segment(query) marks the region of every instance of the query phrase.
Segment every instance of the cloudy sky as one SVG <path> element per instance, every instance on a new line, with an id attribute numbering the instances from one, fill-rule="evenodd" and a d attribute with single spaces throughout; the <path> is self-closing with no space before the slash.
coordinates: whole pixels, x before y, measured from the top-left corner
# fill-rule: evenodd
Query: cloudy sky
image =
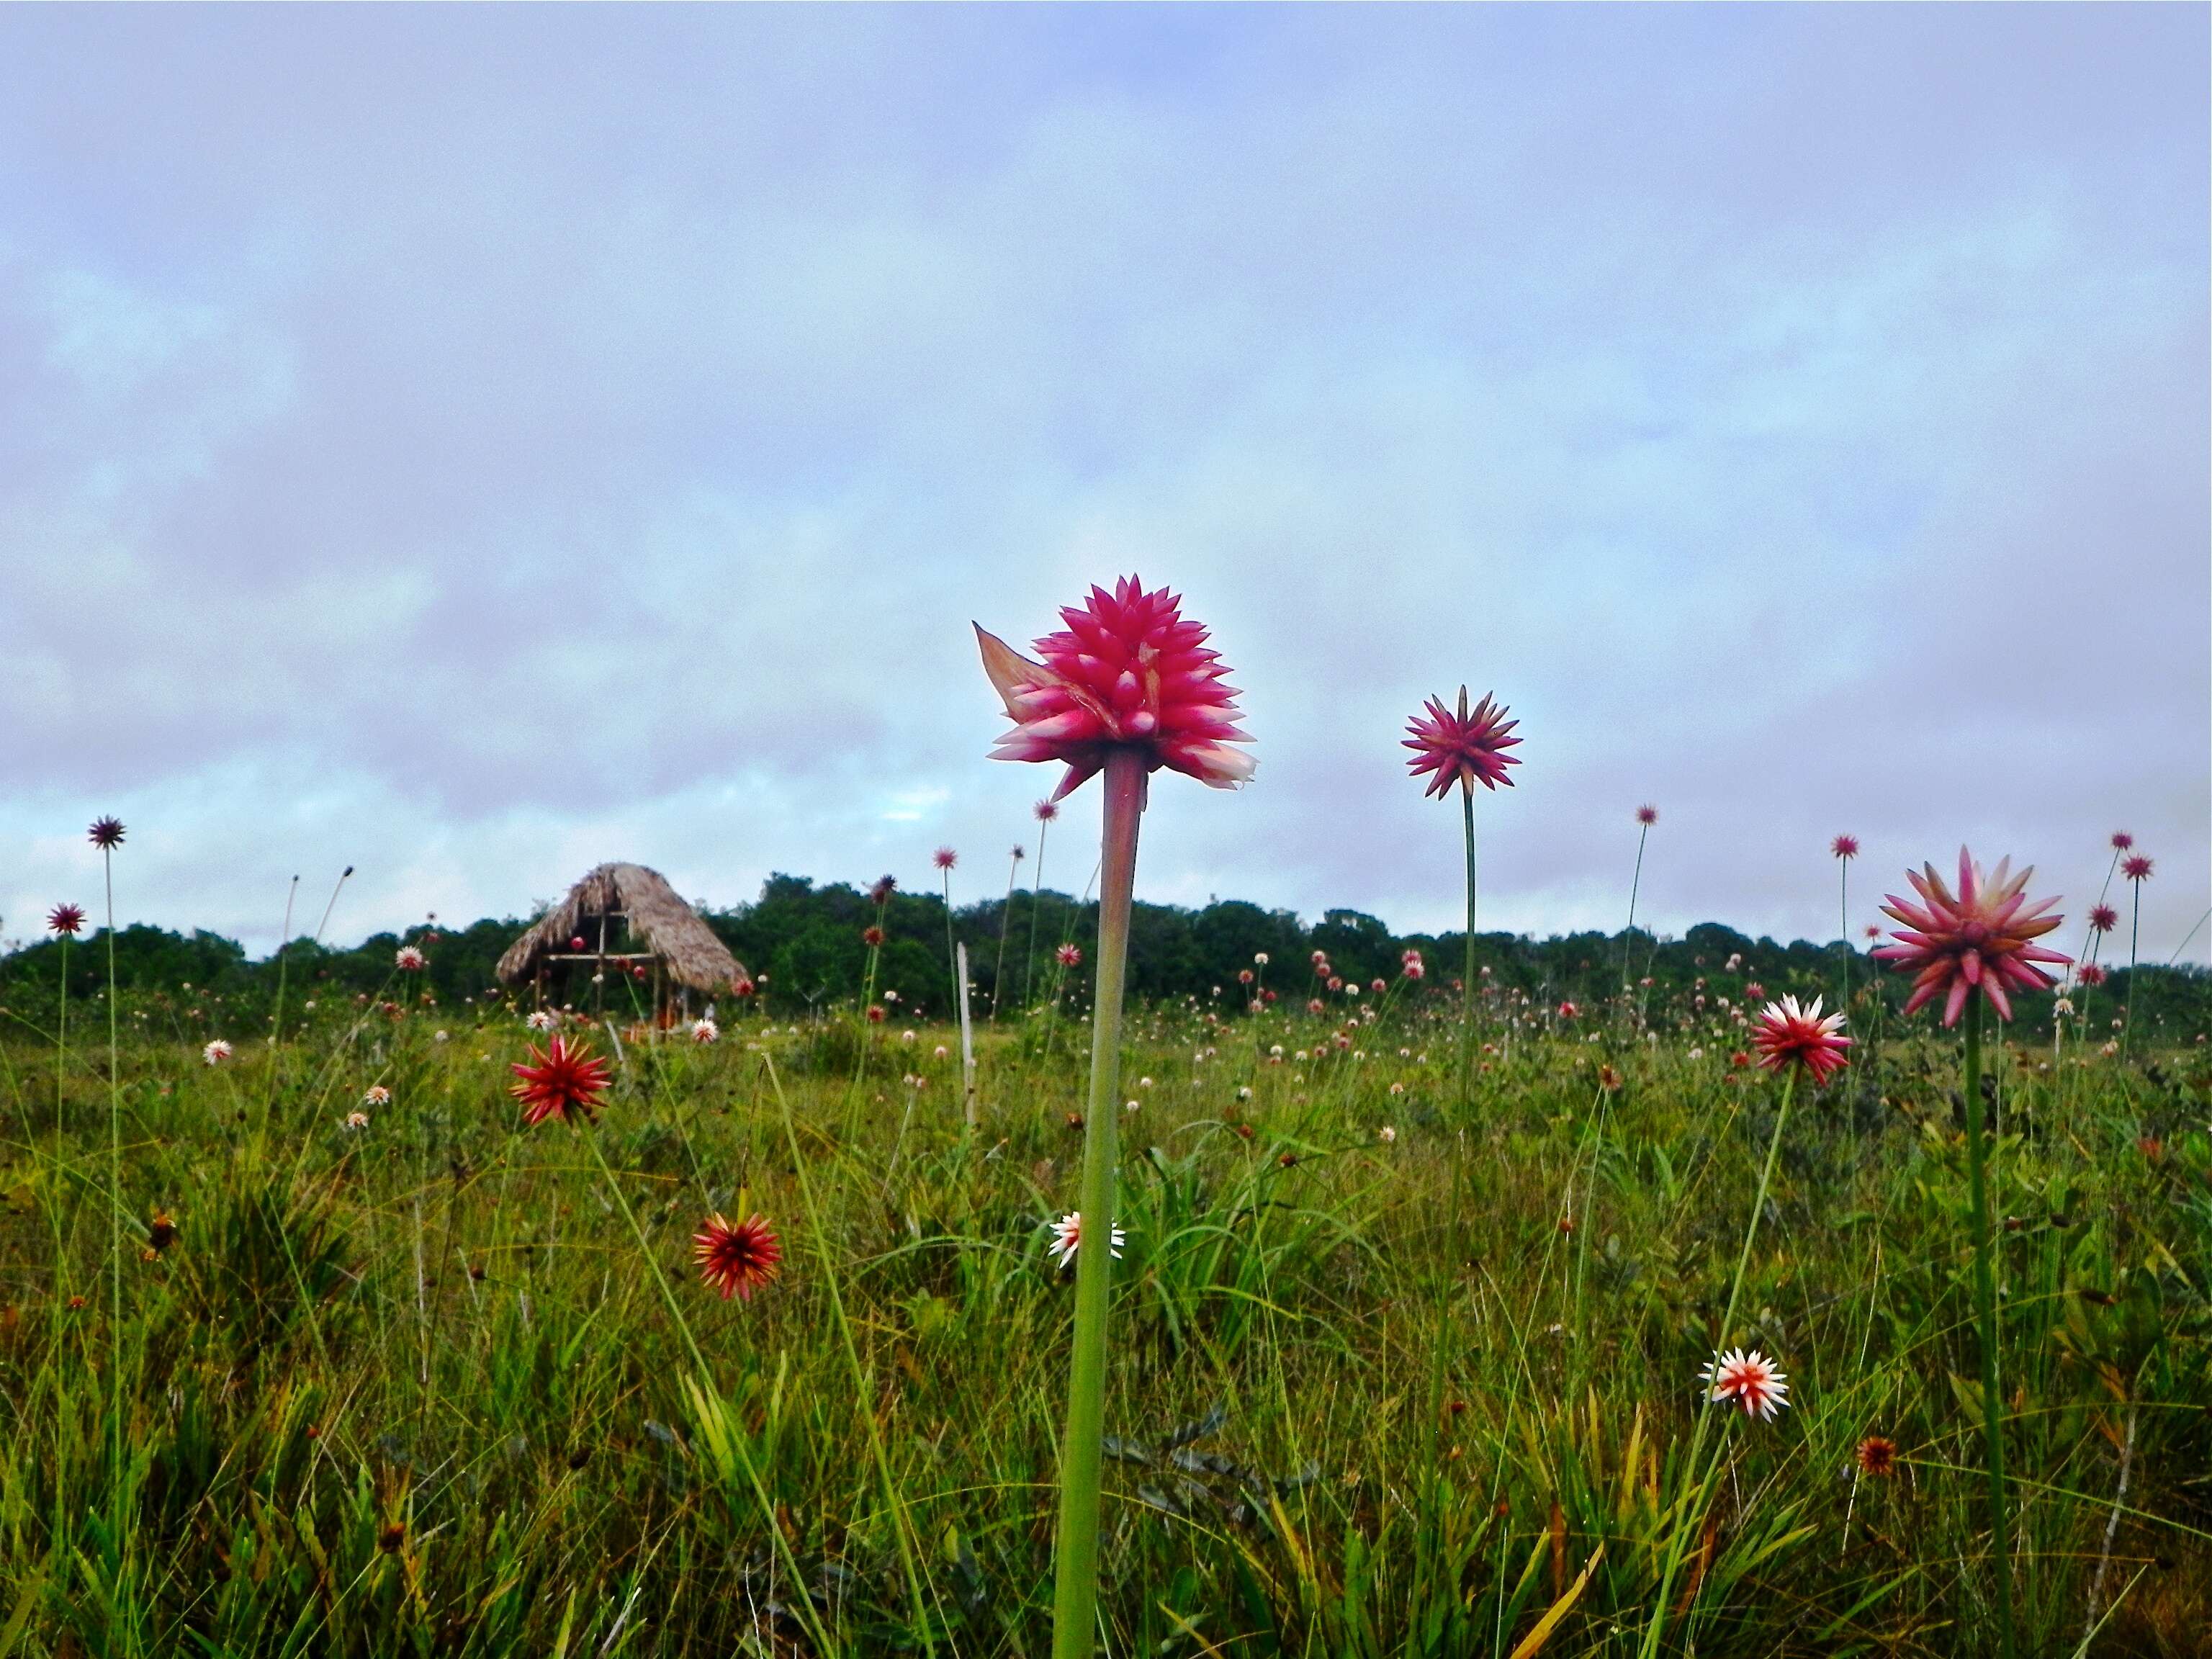
<path id="1" fill-rule="evenodd" d="M 1163 780 L 1146 819 L 1142 896 L 1367 908 L 1403 926 L 1449 924 L 1460 902 L 1457 820 L 1404 776 L 1399 726 L 1425 693 L 1494 690 L 1524 721 L 1519 787 L 1481 801 L 1486 921 L 1541 933 L 1622 921 L 1639 802 L 1658 805 L 1643 890 L 1651 921 L 1833 937 L 1836 831 L 1860 835 L 1853 928 L 1905 863 L 1973 848 L 2035 861 L 2077 915 L 2124 827 L 2159 860 L 2143 896 L 2144 952 L 2163 958 L 2212 902 L 2208 447 L 2208 14 L 2203 7 L 1872 8 L 1518 9 L 5 9 L 0 44 L 0 933 L 98 890 L 85 822 L 121 815 L 120 913 L 272 946 L 293 873 L 315 910 L 341 866 L 358 866 L 332 933 L 525 910 L 604 857 L 644 860 L 717 902 L 750 897 L 769 871 L 927 883 L 932 848 L 957 847 L 957 897 L 995 892 L 1053 772 L 983 758 L 1001 724 L 968 623 L 1026 640 L 1089 582 L 1131 570 L 1181 590 L 1237 671 L 1261 767 L 1241 795 Z M 1046 877 L 1079 888 L 1095 860 L 1096 785 L 1056 830 Z"/>

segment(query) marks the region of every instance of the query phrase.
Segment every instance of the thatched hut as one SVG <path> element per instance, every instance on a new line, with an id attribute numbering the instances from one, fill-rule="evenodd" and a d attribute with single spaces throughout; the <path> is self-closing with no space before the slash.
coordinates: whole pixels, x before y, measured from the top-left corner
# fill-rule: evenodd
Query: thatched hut
<path id="1" fill-rule="evenodd" d="M 665 1018 L 672 994 L 688 1006 L 690 990 L 726 994 L 750 980 L 745 970 L 703 921 L 658 872 L 634 863 L 605 863 L 590 871 L 504 952 L 495 970 L 501 981 L 512 985 L 532 982 L 542 1000 L 549 976 L 558 967 L 588 964 L 593 973 L 647 971 L 652 981 L 655 1012 Z"/>

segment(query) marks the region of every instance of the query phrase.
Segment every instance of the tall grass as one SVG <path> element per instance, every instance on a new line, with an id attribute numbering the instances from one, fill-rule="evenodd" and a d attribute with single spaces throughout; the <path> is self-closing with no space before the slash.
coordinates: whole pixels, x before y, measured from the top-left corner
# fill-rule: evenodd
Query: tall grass
<path id="1" fill-rule="evenodd" d="M 1152 1079 L 1115 1164 L 1128 1252 L 1114 1275 L 1104 1387 L 1098 1629 L 1116 1655 L 1626 1655 L 1650 1636 L 1668 1654 L 1995 1653 L 2006 1563 L 1992 1540 L 1979 1445 L 1989 1411 L 2006 1438 L 2011 1584 L 2021 1652 L 2187 1653 L 2212 1618 L 2212 1152 L 2203 1056 L 2143 1044 L 2130 1064 L 1985 1041 L 1983 1070 L 2003 1091 L 1988 1258 L 2001 1310 L 2001 1390 L 1980 1377 L 1966 1139 L 1953 1044 L 1908 1031 L 1827 1091 L 1797 1092 L 1729 1066 L 1721 1045 L 1522 1030 L 1459 1105 L 1456 997 L 1433 988 L 1319 1018 L 1272 1010 L 1233 1043 L 1199 1009 L 1132 1009 L 1125 1066 Z M 523 1010 L 319 1006 L 218 1071 L 162 1004 L 122 998 L 109 1075 L 82 1051 L 50 1097 L 39 1034 L 0 1043 L 7 1200 L 0 1219 L 0 1655 L 1042 1655 L 1049 1646 L 1054 1492 L 1075 1287 L 1046 1255 L 1046 1219 L 1079 1204 L 1081 1026 L 1038 1015 L 981 1035 L 982 1124 L 900 1109 L 902 1063 L 953 1089 L 957 1067 L 847 1014 L 800 1029 L 732 1019 L 717 1046 L 635 1040 L 595 1133 L 518 1133 L 502 1088 Z M 724 1303 L 690 1278 L 689 1233 L 741 1188 L 797 1242 L 782 1279 L 747 1304 Z M 1773 1423 L 1698 1424 L 1716 1331 L 1776 1353 L 1792 1376 L 1792 1408 Z M 1854 1477 L 1851 1449 L 1875 1432 L 1901 1449 L 1894 1478 Z M 372 1081 L 393 1091 L 364 1130 L 343 1121 Z M 132 1217 L 155 1206 L 179 1221 L 164 1249 Z M 113 1263 L 111 1296 L 70 1301 Z"/>

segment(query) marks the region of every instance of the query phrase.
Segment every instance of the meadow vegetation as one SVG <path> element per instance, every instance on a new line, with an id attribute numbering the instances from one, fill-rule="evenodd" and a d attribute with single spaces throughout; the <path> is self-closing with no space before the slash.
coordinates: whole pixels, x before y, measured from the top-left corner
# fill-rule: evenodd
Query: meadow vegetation
<path id="1" fill-rule="evenodd" d="M 50 957 L 9 959 L 0 1304 L 0 1655 L 1042 1654 L 1049 1647 L 1054 1511 L 1073 1278 L 1051 1255 L 1049 1222 L 1075 1205 L 1087 1036 L 1079 982 L 1050 1001 L 1046 928 L 1033 1003 L 980 1024 L 972 1125 L 952 1031 L 810 991 L 791 954 L 754 951 L 766 994 L 721 1008 L 716 1042 L 643 1024 L 626 984 L 568 987 L 568 1030 L 615 1065 L 598 1121 L 523 1126 L 507 1091 L 530 1012 L 438 941 L 428 972 L 352 986 L 343 960 L 290 951 L 285 997 L 240 960 L 124 988 L 113 1076 L 99 988 L 78 987 L 58 1057 Z M 1833 989 L 1838 954 L 1711 934 L 1542 946 L 1486 938 L 1472 1099 L 1454 1081 L 1459 1000 L 1435 980 L 1330 994 L 1304 981 L 1316 947 L 1349 980 L 1358 928 L 1322 947 L 1292 924 L 1250 988 L 1224 961 L 1133 1007 L 1126 1032 L 1100 1613 L 1111 1652 L 1147 1655 L 1943 1654 L 1993 1651 L 1991 1601 L 1956 1036 L 1894 1012 L 1894 985 L 1859 971 L 1851 1066 L 1823 1089 L 1797 1085 L 1735 1322 L 1789 1375 L 1788 1410 L 1720 1420 L 1710 1482 L 1686 1454 L 1784 1083 L 1743 1060 L 1747 990 Z M 1992 1141 L 2015 1611 L 2026 1653 L 2200 1653 L 2212 1614 L 2212 1157 L 2202 979 L 2174 974 L 2161 1027 L 2119 1055 L 2031 1017 L 1990 1036 L 1980 1103 Z M 758 1212 L 781 1234 L 781 1271 L 745 1299 L 719 1297 L 692 1271 L 691 1237 L 708 1215 Z M 884 956 L 943 915 L 909 900 Z M 942 934 L 913 992 L 942 987 Z"/>

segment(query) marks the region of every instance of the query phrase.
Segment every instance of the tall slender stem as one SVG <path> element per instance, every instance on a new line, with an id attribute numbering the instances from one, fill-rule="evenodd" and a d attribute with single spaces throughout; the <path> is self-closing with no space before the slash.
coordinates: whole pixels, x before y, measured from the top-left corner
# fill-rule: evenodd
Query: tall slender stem
<path id="1" fill-rule="evenodd" d="M 1792 1102 L 1799 1068 L 1793 1066 L 1785 1074 L 1784 1092 L 1716 1343 L 1716 1359 L 1726 1348 L 1770 1188 Z M 1652 1615 L 1640 1652 L 1648 1659 L 1660 1651 L 1675 1576 L 1680 1566 L 1685 1540 L 1702 1519 L 1701 1516 L 1680 1517 L 1673 1525 L 1669 1548 Z M 1699 1460 L 1714 1405 L 1709 1393 L 1701 1404 L 1686 1464 L 1686 1495 L 1705 1492 L 1715 1472 L 1701 1470 Z"/>
<path id="2" fill-rule="evenodd" d="M 950 866 L 941 869 L 947 941 L 947 968 L 951 993 L 947 1012 L 947 1019 L 957 1021 L 963 989 L 957 958 L 954 925 L 950 890 Z"/>
<path id="3" fill-rule="evenodd" d="M 2129 975 L 2122 1030 L 2122 1052 L 2124 1055 L 2130 1050 L 2133 1027 L 2132 1007 L 2137 967 L 2137 950 L 2140 926 L 2140 902 L 2142 883 L 2140 878 L 2131 881 L 2134 890 L 2131 925 Z"/>
<path id="4" fill-rule="evenodd" d="M 1471 1107 L 1476 969 L 1475 945 L 1477 902 L 1477 849 L 1471 781 L 1462 776 L 1466 869 L 1467 921 L 1462 982 L 1462 1027 L 1461 1036 L 1461 1102 L 1463 1112 Z"/>
<path id="5" fill-rule="evenodd" d="M 111 849 L 102 848 L 106 920 L 107 995 L 110 1029 L 111 1348 L 111 1410 L 113 1496 L 109 1523 L 119 1547 L 127 1547 L 131 1531 L 121 1512 L 125 1488 L 125 1433 L 122 1400 L 123 1341 L 121 1297 L 123 1217 L 120 1168 L 120 1100 L 119 1034 Z"/>
<path id="6" fill-rule="evenodd" d="M 1002 1000 L 1004 983 L 1004 958 L 1011 919 L 1011 902 L 1017 881 L 1021 853 L 1018 846 L 1010 862 L 1009 882 L 1006 899 L 1002 907 L 997 955 L 993 983 L 989 1023 L 995 1024 L 996 1013 Z"/>
<path id="7" fill-rule="evenodd" d="M 1050 819 L 1040 818 L 1038 822 L 1038 848 L 1036 865 L 1033 878 L 1031 913 L 1028 942 L 1024 967 L 1023 1000 L 1024 1009 L 1029 1006 L 1031 996 L 1041 901 L 1042 880 Z"/>
<path id="8" fill-rule="evenodd" d="M 1981 1096 L 1981 997 L 1973 994 L 1968 997 L 1964 1044 L 1964 1086 L 1969 1160 L 1970 1197 L 1975 1250 L 1975 1288 L 1981 1361 L 1985 1459 L 2001 1659 L 2013 1659 L 2014 1649 L 2010 1589 L 2011 1570 L 2002 1426 L 2002 1398 L 1998 1356 L 1999 1331 L 1990 1230 L 1985 1187 L 1985 1155 Z"/>
<path id="9" fill-rule="evenodd" d="M 1853 948 L 1850 942 L 1848 904 L 1848 879 L 1849 859 L 1839 857 L 1840 875 L 1839 886 L 1839 909 L 1843 956 L 1843 993 L 1840 1011 L 1849 1014 Z"/>
<path id="10" fill-rule="evenodd" d="M 1621 990 L 1625 1000 L 1629 987 L 1629 972 L 1636 907 L 1640 886 L 1640 870 L 1650 826 L 1645 823 L 1640 827 L 1638 846 L 1632 878 L 1631 903 L 1629 908 L 1626 929 L 1624 934 Z"/>
<path id="11" fill-rule="evenodd" d="M 1080 1195 L 1081 1224 L 1066 1429 L 1062 1452 L 1054 1623 L 1053 1659 L 1090 1659 L 1095 1642 L 1107 1328 L 1112 1267 L 1111 1240 L 1115 1215 L 1119 1048 L 1127 943 L 1139 824 L 1146 787 L 1145 756 L 1138 750 L 1118 747 L 1109 752 L 1103 779 L 1105 801 L 1093 1016 L 1093 1043 Z"/>

